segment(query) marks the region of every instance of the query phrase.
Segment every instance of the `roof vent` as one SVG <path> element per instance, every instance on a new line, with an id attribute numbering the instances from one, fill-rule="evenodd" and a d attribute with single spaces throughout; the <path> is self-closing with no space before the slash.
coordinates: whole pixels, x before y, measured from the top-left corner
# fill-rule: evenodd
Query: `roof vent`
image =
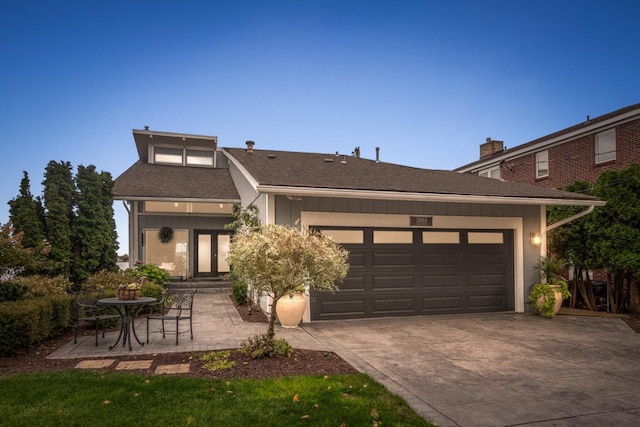
<path id="1" fill-rule="evenodd" d="M 270 159 L 275 159 L 276 157 L 276 155 L 274 154 L 269 154 L 266 156 Z"/>
<path id="2" fill-rule="evenodd" d="M 325 158 L 324 161 L 326 163 L 333 163 L 334 160 L 330 158 Z"/>
<path id="3" fill-rule="evenodd" d="M 253 154 L 254 151 L 253 148 L 256 142 L 249 140 L 246 141 L 247 151 L 246 149 L 247 154 Z"/>
<path id="4" fill-rule="evenodd" d="M 376 152 L 376 163 L 380 163 L 379 155 L 380 153 L 380 147 L 377 147 L 375 148 Z"/>
<path id="5" fill-rule="evenodd" d="M 346 158 L 346 157 L 347 156 L 343 155 L 340 162 L 341 164 L 345 164 L 347 163 Z"/>

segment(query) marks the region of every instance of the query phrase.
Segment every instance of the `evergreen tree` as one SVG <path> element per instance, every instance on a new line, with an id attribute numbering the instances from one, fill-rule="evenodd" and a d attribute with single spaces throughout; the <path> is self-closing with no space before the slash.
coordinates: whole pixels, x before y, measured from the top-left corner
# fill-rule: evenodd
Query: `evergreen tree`
<path id="1" fill-rule="evenodd" d="M 15 233 L 24 232 L 21 243 L 22 247 L 29 248 L 34 248 L 43 246 L 45 239 L 44 226 L 40 212 L 43 210 L 39 198 L 34 200 L 30 188 L 30 182 L 28 174 L 25 170 L 20 185 L 20 194 L 15 198 L 8 202 L 10 207 L 9 212 L 10 219 Z"/>
<path id="2" fill-rule="evenodd" d="M 115 224 L 112 205 L 113 201 L 112 195 L 113 181 L 108 173 L 97 173 L 95 166 L 91 165 L 87 167 L 79 166 L 76 176 L 76 190 L 77 214 L 73 230 L 73 244 L 74 248 L 73 269 L 73 278 L 76 283 L 82 282 L 93 273 L 104 269 L 114 270 L 116 266 L 117 254 Z"/>
<path id="3" fill-rule="evenodd" d="M 50 161 L 45 170 L 45 178 L 43 182 L 44 192 L 44 205 L 46 217 L 46 235 L 51 247 L 50 257 L 55 262 L 54 273 L 69 276 L 71 272 L 72 256 L 72 242 L 71 233 L 74 223 L 74 212 L 75 190 L 70 163 Z"/>

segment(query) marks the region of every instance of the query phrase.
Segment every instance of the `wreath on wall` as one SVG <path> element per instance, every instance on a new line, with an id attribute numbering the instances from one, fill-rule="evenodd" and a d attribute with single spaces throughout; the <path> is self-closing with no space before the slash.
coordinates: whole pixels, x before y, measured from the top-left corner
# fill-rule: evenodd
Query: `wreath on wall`
<path id="1" fill-rule="evenodd" d="M 158 237 L 159 239 L 162 243 L 166 243 L 170 242 L 173 238 L 174 234 L 174 232 L 172 228 L 167 226 L 162 226 L 164 227 L 161 227 L 158 233 Z"/>

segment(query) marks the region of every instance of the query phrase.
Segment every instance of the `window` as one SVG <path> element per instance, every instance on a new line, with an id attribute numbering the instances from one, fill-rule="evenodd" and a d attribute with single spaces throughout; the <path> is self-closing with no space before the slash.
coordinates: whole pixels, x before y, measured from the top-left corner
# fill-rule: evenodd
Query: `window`
<path id="1" fill-rule="evenodd" d="M 344 244 L 364 244 L 364 237 L 363 230 L 332 230 L 324 229 L 320 231 L 323 235 L 327 236 L 337 243 Z"/>
<path id="2" fill-rule="evenodd" d="M 175 229 L 171 241 L 164 243 L 158 238 L 159 229 L 144 229 L 144 259 L 145 263 L 154 264 L 168 271 L 170 276 L 186 276 L 187 272 L 188 229 Z"/>
<path id="3" fill-rule="evenodd" d="M 549 166 L 548 151 L 547 150 L 536 153 L 536 178 L 548 177 L 549 173 Z"/>
<path id="4" fill-rule="evenodd" d="M 598 164 L 606 162 L 616 160 L 616 138 L 615 129 L 611 129 L 606 131 L 596 134 L 595 149 L 595 163 Z"/>
<path id="5" fill-rule="evenodd" d="M 413 231 L 388 231 L 374 230 L 373 237 L 373 244 L 413 244 Z"/>
<path id="6" fill-rule="evenodd" d="M 213 166 L 213 159 L 214 151 L 208 151 L 202 150 L 186 149 L 186 165 L 205 166 Z"/>
<path id="7" fill-rule="evenodd" d="M 478 175 L 484 177 L 495 179 L 501 179 L 501 171 L 499 166 L 496 166 L 496 167 L 484 170 L 479 172 Z"/>
<path id="8" fill-rule="evenodd" d="M 176 164 L 182 165 L 183 161 L 182 160 L 182 149 L 180 148 L 158 147 L 154 147 L 154 163 Z"/>
<path id="9" fill-rule="evenodd" d="M 502 233 L 484 232 L 468 232 L 468 244 L 504 244 L 503 234 Z"/>
<path id="10" fill-rule="evenodd" d="M 422 233 L 423 244 L 460 244 L 460 232 L 442 232 L 426 231 Z"/>

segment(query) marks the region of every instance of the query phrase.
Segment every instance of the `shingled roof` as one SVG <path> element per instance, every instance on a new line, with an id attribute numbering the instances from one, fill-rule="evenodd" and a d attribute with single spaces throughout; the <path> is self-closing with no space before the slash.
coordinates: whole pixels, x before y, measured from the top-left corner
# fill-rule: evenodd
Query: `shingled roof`
<path id="1" fill-rule="evenodd" d="M 257 182 L 259 187 L 285 187 L 289 189 L 325 189 L 367 191 L 403 193 L 420 193 L 425 194 L 490 197 L 524 199 L 539 199 L 563 201 L 577 201 L 582 203 L 599 202 L 597 198 L 584 195 L 520 183 L 508 182 L 450 171 L 422 169 L 349 156 L 330 154 L 264 150 L 255 150 L 249 154 L 246 149 L 233 148 L 223 149 L 244 168 Z"/>
<path id="2" fill-rule="evenodd" d="M 197 199 L 233 201 L 239 201 L 240 197 L 232 180 L 228 169 L 219 168 L 187 167 L 168 165 L 149 164 L 138 161 L 116 179 L 113 191 L 114 199 L 145 199 L 152 198 L 175 199 Z"/>

